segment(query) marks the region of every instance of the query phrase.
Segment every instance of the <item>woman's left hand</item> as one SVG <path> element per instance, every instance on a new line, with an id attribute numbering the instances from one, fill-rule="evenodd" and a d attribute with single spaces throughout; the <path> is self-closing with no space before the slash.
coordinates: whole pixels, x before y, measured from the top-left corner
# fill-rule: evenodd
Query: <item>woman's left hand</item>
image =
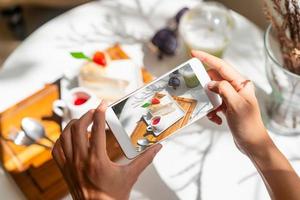
<path id="1" fill-rule="evenodd" d="M 88 112 L 79 119 L 71 121 L 64 130 L 59 139 L 57 140 L 52 152 L 53 156 L 59 167 L 69 187 L 71 193 L 74 199 L 128 199 L 132 188 L 139 176 L 143 171 L 152 161 L 157 152 L 162 148 L 161 144 L 155 145 L 147 150 L 129 164 L 122 165 L 112 162 L 107 155 L 106 146 L 105 119 L 105 115 L 106 107 L 105 103 L 102 103 L 96 110 L 92 110 Z M 91 136 L 89 139 L 87 132 L 87 127 L 93 122 Z"/>

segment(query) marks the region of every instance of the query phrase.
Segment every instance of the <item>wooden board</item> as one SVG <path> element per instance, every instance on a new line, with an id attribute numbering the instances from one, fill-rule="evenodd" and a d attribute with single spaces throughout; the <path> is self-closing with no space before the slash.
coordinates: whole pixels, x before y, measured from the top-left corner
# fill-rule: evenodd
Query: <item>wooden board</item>
<path id="1" fill-rule="evenodd" d="M 9 138 L 9 136 L 13 130 L 20 130 L 20 125 L 22 118 L 27 117 L 31 117 L 36 119 L 41 122 L 45 129 L 46 133 L 49 137 L 55 141 L 59 136 L 61 129 L 59 124 L 60 122 L 59 118 L 55 118 L 52 111 L 52 102 L 59 98 L 59 94 L 58 85 L 52 84 L 48 85 L 43 89 L 0 114 L 0 128 L 1 136 L 5 138 Z M 51 152 L 42 147 L 35 145 L 31 145 L 27 147 L 16 145 L 12 142 L 1 139 L 1 145 L 2 151 L 0 156 L 5 169 L 8 171 L 24 171 L 31 165 L 35 167 L 38 167 L 51 158 Z M 40 141 L 45 144 L 49 144 L 49 141 Z"/>
<path id="2" fill-rule="evenodd" d="M 137 123 L 137 125 L 133 132 L 131 136 L 131 141 L 133 144 L 137 144 L 137 140 L 141 138 L 145 137 L 151 141 L 155 141 L 154 142 L 163 140 L 165 138 L 188 123 L 189 119 L 195 108 L 197 104 L 197 101 L 193 99 L 186 98 L 174 96 L 172 96 L 182 108 L 186 113 L 184 117 L 172 125 L 158 136 L 157 137 L 150 133 L 146 130 L 147 126 L 146 122 L 141 118 Z M 160 94 L 156 94 L 155 97 L 160 98 L 161 98 L 165 95 Z"/>
<path id="3" fill-rule="evenodd" d="M 68 191 L 67 187 L 61 174 L 55 163 L 52 159 L 50 150 L 44 148 L 36 145 L 31 145 L 27 147 L 16 145 L 11 142 L 1 139 L 1 160 L 4 167 L 11 175 L 19 187 L 28 199 L 57 199 L 66 195 Z M 31 117 L 40 121 L 45 128 L 46 133 L 52 140 L 56 140 L 59 136 L 61 132 L 61 120 L 57 117 L 53 115 L 52 108 L 52 102 L 59 98 L 59 85 L 55 84 L 45 85 L 44 88 L 0 114 L 0 132 L 3 138 L 8 138 L 11 130 L 14 129 L 20 129 L 20 124 L 23 117 Z M 48 141 L 41 141 L 42 143 L 49 144 Z"/>
<path id="4" fill-rule="evenodd" d="M 26 197 L 26 199 L 39 200 L 49 200 L 60 199 L 66 196 L 68 192 L 68 188 L 58 168 L 53 160 L 48 160 L 50 161 L 45 162 L 42 166 L 37 168 L 31 167 L 30 170 L 18 173 L 11 173 L 13 178 L 19 187 Z"/>

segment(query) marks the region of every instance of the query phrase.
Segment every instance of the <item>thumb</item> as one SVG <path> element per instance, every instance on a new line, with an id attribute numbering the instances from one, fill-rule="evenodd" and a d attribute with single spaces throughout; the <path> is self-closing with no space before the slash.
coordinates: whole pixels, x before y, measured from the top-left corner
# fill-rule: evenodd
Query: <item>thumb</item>
<path id="1" fill-rule="evenodd" d="M 231 106 L 236 104 L 239 103 L 242 98 L 240 96 L 230 83 L 227 81 L 224 80 L 220 81 L 212 81 L 207 84 L 207 88 L 212 91 L 220 95 L 224 101 L 226 105 L 227 105 Z"/>
<path id="2" fill-rule="evenodd" d="M 133 161 L 129 164 L 130 170 L 137 176 L 139 176 L 144 170 L 147 166 L 151 164 L 155 156 L 160 150 L 162 147 L 162 145 L 161 144 L 157 144 L 148 149 L 140 155 Z"/>

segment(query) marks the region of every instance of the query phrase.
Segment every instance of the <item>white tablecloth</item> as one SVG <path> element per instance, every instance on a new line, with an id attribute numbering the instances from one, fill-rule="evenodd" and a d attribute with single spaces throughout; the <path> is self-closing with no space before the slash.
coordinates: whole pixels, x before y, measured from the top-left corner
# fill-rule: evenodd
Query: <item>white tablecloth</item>
<path id="1" fill-rule="evenodd" d="M 147 50 L 145 41 L 151 37 L 155 30 L 165 25 L 167 19 L 172 16 L 183 6 L 192 6 L 200 2 L 196 0 L 126 0 L 104 0 L 89 3 L 78 7 L 48 22 L 37 30 L 20 45 L 6 61 L 3 68 L 0 72 L 0 112 L 33 93 L 46 83 L 51 82 L 64 74 L 76 73 L 80 65 L 78 61 L 70 57 L 68 51 L 82 51 L 89 53 L 106 47 L 115 42 L 120 42 L 125 50 L 139 66 L 145 65 L 154 75 L 159 75 L 180 63 L 186 59 L 186 54 L 179 51 L 176 57 L 167 58 L 162 61 L 158 61 L 155 56 L 150 54 Z M 248 158 L 239 152 L 235 146 L 226 125 L 218 126 L 211 123 L 205 118 L 195 124 L 183 130 L 174 138 L 165 143 L 163 148 L 154 161 L 154 165 L 148 168 L 138 181 L 132 193 L 132 199 L 269 199 L 262 182 Z M 235 24 L 233 39 L 223 58 L 243 74 L 256 83 L 258 96 L 263 104 L 264 97 L 272 91 L 265 77 L 263 42 L 262 31 L 246 19 L 237 13 L 233 13 Z M 270 133 L 279 147 L 292 162 L 296 169 L 300 170 L 298 162 L 300 138 L 280 137 Z M 4 199 L 20 199 L 24 198 L 4 172 L 0 176 L 0 192 Z"/>

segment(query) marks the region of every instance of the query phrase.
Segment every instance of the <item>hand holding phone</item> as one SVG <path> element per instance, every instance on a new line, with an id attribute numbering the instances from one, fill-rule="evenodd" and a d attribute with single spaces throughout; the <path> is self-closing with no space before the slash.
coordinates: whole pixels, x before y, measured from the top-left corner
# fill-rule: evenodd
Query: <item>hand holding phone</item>
<path id="1" fill-rule="evenodd" d="M 249 80 L 248 80 L 240 74 L 232 67 L 221 59 L 200 51 L 192 51 L 192 55 L 206 63 L 211 68 L 207 71 L 213 80 L 208 85 L 209 89 L 214 92 L 220 94 L 223 100 L 223 104 L 217 109 L 212 111 L 207 115 L 210 120 L 218 124 L 222 124 L 222 118 L 218 116 L 218 112 L 223 112 L 227 120 L 228 125 L 232 133 L 235 142 L 241 151 L 249 155 L 263 152 L 262 149 L 264 149 L 271 140 L 267 133 L 262 120 L 258 102 L 255 95 L 255 88 L 253 83 Z"/>
<path id="2" fill-rule="evenodd" d="M 157 152 L 161 149 L 162 145 L 156 145 L 146 151 L 136 159 L 129 163 L 125 164 L 116 163 L 110 160 L 106 151 L 105 115 L 106 108 L 106 104 L 102 102 L 96 110 L 91 110 L 85 114 L 79 119 L 75 119 L 70 122 L 63 131 L 53 148 L 52 153 L 53 157 L 62 173 L 65 179 L 74 200 L 75 199 L 128 199 L 131 190 L 138 177 L 142 172 L 152 161 Z M 87 136 L 87 128 L 92 123 L 93 123 L 90 137 Z"/>

